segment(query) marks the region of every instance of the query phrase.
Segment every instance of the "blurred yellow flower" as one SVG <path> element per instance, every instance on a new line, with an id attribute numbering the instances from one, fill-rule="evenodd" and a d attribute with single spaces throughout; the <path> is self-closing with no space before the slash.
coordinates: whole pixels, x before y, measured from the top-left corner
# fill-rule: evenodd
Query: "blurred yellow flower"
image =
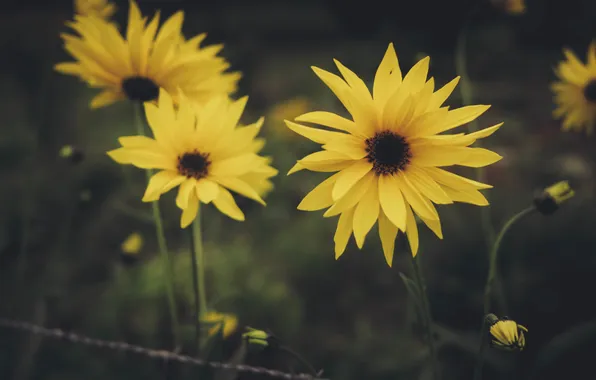
<path id="1" fill-rule="evenodd" d="M 525 13 L 526 9 L 525 0 L 491 0 L 495 7 L 513 15 L 519 15 Z"/>
<path id="2" fill-rule="evenodd" d="M 270 109 L 267 116 L 270 124 L 272 125 L 272 132 L 276 135 L 286 139 L 288 137 L 293 138 L 297 136 L 288 130 L 283 123 L 287 119 L 293 119 L 302 114 L 308 112 L 310 105 L 310 101 L 305 97 L 296 97 L 277 104 Z"/>
<path id="3" fill-rule="evenodd" d="M 554 93 L 554 100 L 557 106 L 552 115 L 556 118 L 564 118 L 562 129 L 565 131 L 574 130 L 578 131 L 586 130 L 587 134 L 592 134 L 596 121 L 596 41 L 593 41 L 588 48 L 587 57 L 587 63 L 583 64 L 574 53 L 567 49 L 564 50 L 566 61 L 560 62 L 555 72 L 560 81 L 555 82 L 551 87 Z"/>
<path id="4" fill-rule="evenodd" d="M 238 324 L 238 319 L 235 315 L 231 314 L 225 314 L 214 311 L 208 311 L 200 317 L 200 321 L 211 326 L 208 331 L 208 336 L 211 337 L 217 334 L 221 329 L 223 338 L 227 338 L 231 335 L 237 330 Z"/>
<path id="5" fill-rule="evenodd" d="M 355 74 L 335 59 L 336 64 L 344 79 L 313 66 L 314 72 L 335 94 L 352 116 L 352 121 L 335 114 L 321 111 L 312 112 L 299 116 L 295 121 L 315 123 L 337 130 L 333 131 L 309 127 L 286 121 L 289 128 L 309 139 L 322 145 L 323 150 L 307 156 L 298 162 L 288 174 L 304 169 L 320 172 L 338 172 L 327 179 L 310 192 L 297 207 L 301 210 L 313 211 L 329 207 L 324 217 L 340 215 L 334 239 L 336 259 L 342 255 L 353 231 L 358 248 L 362 247 L 367 234 L 378 220 L 380 237 L 387 264 L 392 265 L 395 238 L 399 229 L 407 234 L 413 256 L 417 254 L 419 242 L 415 214 L 441 239 L 442 232 L 438 213 L 433 204 L 450 204 L 455 201 L 484 206 L 489 203 L 478 190 L 492 187 L 445 171 L 441 167 L 457 165 L 472 167 L 483 167 L 500 160 L 501 156 L 487 149 L 470 147 L 476 140 L 493 134 L 503 123 L 473 133 L 441 134 L 450 131 L 475 119 L 488 109 L 488 105 L 473 105 L 452 110 L 441 106 L 455 88 L 458 77 L 435 92 L 433 77 L 427 81 L 429 57 L 420 60 L 403 78 L 393 44 L 390 44 L 375 76 L 372 95 L 363 81 Z"/>
<path id="6" fill-rule="evenodd" d="M 114 14 L 116 10 L 116 6 L 112 3 L 107 0 L 75 0 L 74 3 L 75 13 L 84 16 L 91 16 L 98 17 L 104 19 L 108 19 Z"/>
<path id="7" fill-rule="evenodd" d="M 136 232 L 130 234 L 121 245 L 121 249 L 123 253 L 130 255 L 135 255 L 139 253 L 142 248 L 143 244 L 143 239 L 140 233 Z"/>
<path id="8" fill-rule="evenodd" d="M 161 169 L 150 180 L 143 198 L 144 202 L 157 201 L 162 194 L 180 185 L 176 203 L 182 211 L 181 228 L 187 227 L 196 217 L 200 202 L 207 204 L 212 203 L 223 213 L 236 220 L 244 221 L 244 214 L 238 207 L 229 189 L 264 205 L 265 203 L 247 176 L 253 175 L 257 177 L 268 178 L 277 174 L 276 170 L 269 166 L 269 159 L 255 153 L 262 144 L 254 139 L 263 124 L 263 118 L 252 124 L 241 127 L 236 127 L 246 105 L 247 97 L 234 101 L 226 97 L 215 97 L 203 106 L 198 106 L 181 94 L 179 104 L 175 108 L 172 97 L 162 88 L 157 105 L 149 102 L 144 104 L 146 116 L 154 137 L 136 136 L 121 137 L 119 141 L 123 147 L 108 152 L 109 157 L 122 164 L 130 164 L 145 169 Z"/>
<path id="9" fill-rule="evenodd" d="M 54 67 L 57 71 L 79 77 L 91 87 L 104 89 L 91 102 L 91 108 L 98 108 L 126 98 L 135 101 L 154 101 L 159 93 L 159 88 L 163 88 L 173 94 L 176 102 L 179 89 L 190 99 L 196 102 L 204 102 L 216 95 L 229 95 L 235 91 L 240 74 L 223 72 L 230 66 L 226 60 L 215 55 L 222 49 L 222 45 L 215 45 L 203 48 L 199 46 L 207 35 L 201 34 L 186 41 L 181 34 L 184 13 L 180 11 L 171 16 L 158 31 L 159 14 L 155 15 L 148 24 L 135 2 L 131 0 L 126 37 L 122 36 L 114 24 L 96 17 L 75 16 L 75 21 L 66 23 L 80 35 L 62 34 L 66 50 L 75 58 L 77 62 L 59 63 Z"/>
<path id="10" fill-rule="evenodd" d="M 528 332 L 527 328 L 518 324 L 514 321 L 504 318 L 498 319 L 494 314 L 490 314 L 486 317 L 490 324 L 490 333 L 492 337 L 491 343 L 493 347 L 510 351 L 520 351 L 524 349 L 525 345 L 525 339 L 524 332 Z"/>

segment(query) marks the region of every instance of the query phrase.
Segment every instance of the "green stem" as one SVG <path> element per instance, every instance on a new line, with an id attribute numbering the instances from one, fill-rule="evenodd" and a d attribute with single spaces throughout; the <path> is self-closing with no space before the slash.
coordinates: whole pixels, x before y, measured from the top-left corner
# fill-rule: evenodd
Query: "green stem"
<path id="1" fill-rule="evenodd" d="M 505 236 L 512 226 L 524 217 L 530 214 L 536 210 L 534 206 L 531 206 L 516 214 L 505 223 L 496 238 L 489 255 L 489 270 L 484 293 L 484 314 L 488 314 L 490 311 L 491 296 L 494 284 L 497 274 L 498 253 L 503 240 Z"/>
<path id="2" fill-rule="evenodd" d="M 173 269 L 168 250 L 159 203 L 159 201 L 151 202 L 152 208 L 152 214 L 155 225 L 158 247 L 160 255 L 164 267 L 165 275 L 165 284 L 171 321 L 171 326 L 175 349 L 178 349 L 180 342 L 180 333 L 174 289 L 174 280 Z M 134 104 L 134 123 L 138 134 L 145 137 L 145 124 L 143 114 L 142 103 Z M 147 181 L 149 181 L 152 175 L 152 170 L 146 170 Z"/>
<path id="3" fill-rule="evenodd" d="M 198 284 L 197 289 L 199 301 L 199 312 L 201 316 L 208 311 L 207 304 L 205 281 L 205 260 L 203 246 L 201 226 L 201 209 L 200 206 L 196 217 L 192 224 L 192 230 L 194 245 L 194 250 L 196 253 L 196 258 L 198 270 Z"/>
<path id="4" fill-rule="evenodd" d="M 455 65 L 457 75 L 461 77 L 459 87 L 462 103 L 464 106 L 473 104 L 473 95 L 472 84 L 467 69 L 466 53 L 467 47 L 467 37 L 470 25 L 479 8 L 479 1 L 472 9 L 468 15 L 458 35 L 455 52 Z M 490 247 L 495 237 L 495 232 L 491 220 L 490 208 L 484 206 L 481 210 L 481 223 L 487 243 L 487 246 Z M 475 169 L 475 175 L 477 182 L 486 183 L 486 173 L 485 168 L 481 167 Z M 478 130 L 478 125 L 475 119 L 468 124 L 469 131 L 474 132 Z M 478 139 L 475 143 L 477 147 L 481 147 L 481 141 Z"/>
<path id="5" fill-rule="evenodd" d="M 487 321 L 485 316 L 482 324 L 480 338 L 480 342 L 477 360 L 476 365 L 474 371 L 474 375 L 473 380 L 481 380 L 482 376 L 482 371 L 484 363 L 485 355 L 485 351 L 487 346 L 486 342 L 487 332 Z"/>
<path id="6" fill-rule="evenodd" d="M 200 300 L 198 273 L 197 244 L 195 235 L 194 230 L 194 221 L 193 226 L 190 231 L 191 251 L 190 249 L 191 257 L 191 268 L 193 285 L 194 301 L 194 312 L 195 334 L 195 342 L 197 345 L 197 355 L 200 354 L 201 344 L 201 337 Z"/>
<path id="7" fill-rule="evenodd" d="M 431 358 L 431 364 L 434 380 L 439 380 L 437 352 L 434 343 L 432 327 L 432 319 L 429 300 L 428 300 L 426 284 L 422 275 L 420 265 L 419 266 L 420 255 L 415 256 L 412 257 L 412 263 L 415 280 L 420 291 L 422 300 L 421 305 L 422 309 L 421 311 L 423 319 L 424 327 L 426 331 Z"/>
<path id="8" fill-rule="evenodd" d="M 319 376 L 319 374 L 313 366 L 299 354 L 297 352 L 286 346 L 280 346 L 279 345 L 278 350 L 285 353 L 303 365 L 312 375 L 315 378 Z"/>

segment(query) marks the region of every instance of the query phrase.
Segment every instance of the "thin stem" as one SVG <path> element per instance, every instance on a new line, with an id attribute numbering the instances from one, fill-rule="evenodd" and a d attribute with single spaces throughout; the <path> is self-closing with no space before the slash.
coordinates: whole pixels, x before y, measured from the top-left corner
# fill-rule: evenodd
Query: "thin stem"
<path id="1" fill-rule="evenodd" d="M 280 346 L 279 345 L 278 350 L 287 354 L 302 364 L 315 378 L 319 376 L 319 374 L 313 366 L 305 359 L 295 351 L 290 348 L 291 347 L 284 346 Z"/>
<path id="2" fill-rule="evenodd" d="M 195 234 L 194 221 L 193 223 L 193 227 L 190 231 L 191 249 L 191 266 L 193 286 L 194 300 L 194 311 L 195 333 L 195 341 L 197 345 L 198 349 L 197 354 L 201 353 L 200 352 L 201 342 L 201 334 L 200 311 L 201 311 L 198 272 L 197 245 Z"/>
<path id="3" fill-rule="evenodd" d="M 476 365 L 474 371 L 474 375 L 473 380 L 481 380 L 482 376 L 482 371 L 484 363 L 485 356 L 485 352 L 487 345 L 486 346 L 487 328 L 487 321 L 485 316 L 482 324 L 480 337 L 480 341 L 478 355 Z"/>
<path id="4" fill-rule="evenodd" d="M 173 268 L 170 259 L 164 230 L 159 201 L 151 202 L 152 208 L 152 214 L 155 225 L 158 247 L 161 259 L 163 263 L 165 274 L 164 282 L 165 284 L 171 321 L 171 326 L 175 349 L 179 348 L 180 342 L 178 317 L 174 289 L 174 281 Z M 143 114 L 142 104 L 138 103 L 134 105 L 134 122 L 138 135 L 145 136 L 145 124 Z M 152 175 L 152 170 L 145 170 L 148 182 Z"/>
<path id="5" fill-rule="evenodd" d="M 193 233 L 195 249 L 197 257 L 198 271 L 198 288 L 200 311 L 200 316 L 208 311 L 207 304 L 205 281 L 205 261 L 202 238 L 201 215 L 201 210 L 200 206 L 196 217 L 192 224 L 192 233 Z"/>
<path id="6" fill-rule="evenodd" d="M 455 55 L 455 65 L 457 75 L 461 77 L 459 87 L 463 105 L 470 105 L 473 101 L 473 95 L 472 84 L 467 69 L 466 53 L 467 47 L 467 38 L 470 26 L 475 16 L 478 12 L 480 8 L 480 1 L 472 9 L 468 15 L 459 33 L 456 44 Z M 481 210 L 481 223 L 487 243 L 487 247 L 490 247 L 495 237 L 495 232 L 491 220 L 490 209 L 484 206 Z M 486 182 L 486 172 L 483 167 L 475 168 L 475 176 L 477 181 L 484 183 Z M 478 125 L 475 119 L 468 124 L 469 131 L 474 132 L 478 130 Z M 481 147 L 481 141 L 478 139 L 475 143 L 477 147 Z"/>
<path id="7" fill-rule="evenodd" d="M 536 210 L 534 206 L 531 206 L 516 214 L 505 223 L 496 238 L 489 255 L 489 270 L 484 293 L 484 314 L 488 314 L 490 310 L 491 297 L 494 283 L 497 275 L 497 266 L 499 249 L 505 236 L 512 226 L 524 217 L 530 214 Z"/>
<path id="8" fill-rule="evenodd" d="M 426 331 L 431 358 L 431 364 L 434 380 L 439 380 L 438 363 L 436 348 L 434 344 L 432 325 L 432 318 L 430 309 L 430 305 L 427 294 L 427 290 L 425 282 L 421 272 L 419 261 L 420 255 L 415 256 L 412 257 L 412 263 L 415 280 L 419 289 L 420 289 L 422 301 L 422 310 L 421 310 L 424 322 L 424 327 Z"/>

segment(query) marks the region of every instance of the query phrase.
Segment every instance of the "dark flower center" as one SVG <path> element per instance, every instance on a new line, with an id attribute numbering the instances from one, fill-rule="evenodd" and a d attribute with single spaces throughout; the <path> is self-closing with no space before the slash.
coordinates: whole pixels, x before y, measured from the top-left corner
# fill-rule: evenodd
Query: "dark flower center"
<path id="1" fill-rule="evenodd" d="M 178 157 L 177 169 L 180 174 L 189 178 L 194 178 L 198 180 L 207 176 L 209 167 L 211 163 L 209 159 L 209 155 L 200 153 L 198 151 L 194 151 L 189 153 L 186 153 Z"/>
<path id="2" fill-rule="evenodd" d="M 405 138 L 391 131 L 382 131 L 365 141 L 366 144 L 367 160 L 373 164 L 373 169 L 377 175 L 392 175 L 405 168 L 410 163 L 411 155 L 410 147 Z"/>
<path id="3" fill-rule="evenodd" d="M 583 90 L 584 96 L 587 101 L 591 102 L 596 103 L 596 79 L 591 79 L 585 86 Z"/>
<path id="4" fill-rule="evenodd" d="M 135 76 L 123 80 L 121 86 L 123 91 L 128 98 L 133 101 L 139 101 L 143 102 L 155 100 L 158 98 L 159 92 L 159 86 L 157 85 L 151 80 L 145 77 Z"/>

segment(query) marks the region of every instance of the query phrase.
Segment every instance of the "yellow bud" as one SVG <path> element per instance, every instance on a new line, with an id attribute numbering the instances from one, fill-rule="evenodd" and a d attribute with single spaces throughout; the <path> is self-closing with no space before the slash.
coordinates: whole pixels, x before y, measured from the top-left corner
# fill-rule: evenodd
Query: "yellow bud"
<path id="1" fill-rule="evenodd" d="M 496 317 L 494 314 L 488 314 L 485 318 L 487 323 L 489 324 L 489 332 L 492 338 L 491 345 L 495 348 L 510 351 L 522 351 L 525 347 L 525 338 L 524 333 L 529 331 L 527 328 L 521 325 L 516 322 L 505 317 L 501 318 Z"/>
<path id="2" fill-rule="evenodd" d="M 270 335 L 263 330 L 259 330 L 252 328 L 248 327 L 245 329 L 249 330 L 246 333 L 242 334 L 243 340 L 244 338 L 249 345 L 256 345 L 265 347 L 269 346 L 270 342 L 269 343 Z"/>
<path id="3" fill-rule="evenodd" d="M 542 193 L 538 194 L 534 199 L 534 205 L 539 212 L 545 215 L 549 215 L 555 212 L 559 207 L 559 205 L 567 201 L 575 195 L 574 191 L 569 185 L 568 181 L 561 181 L 544 189 Z"/>

